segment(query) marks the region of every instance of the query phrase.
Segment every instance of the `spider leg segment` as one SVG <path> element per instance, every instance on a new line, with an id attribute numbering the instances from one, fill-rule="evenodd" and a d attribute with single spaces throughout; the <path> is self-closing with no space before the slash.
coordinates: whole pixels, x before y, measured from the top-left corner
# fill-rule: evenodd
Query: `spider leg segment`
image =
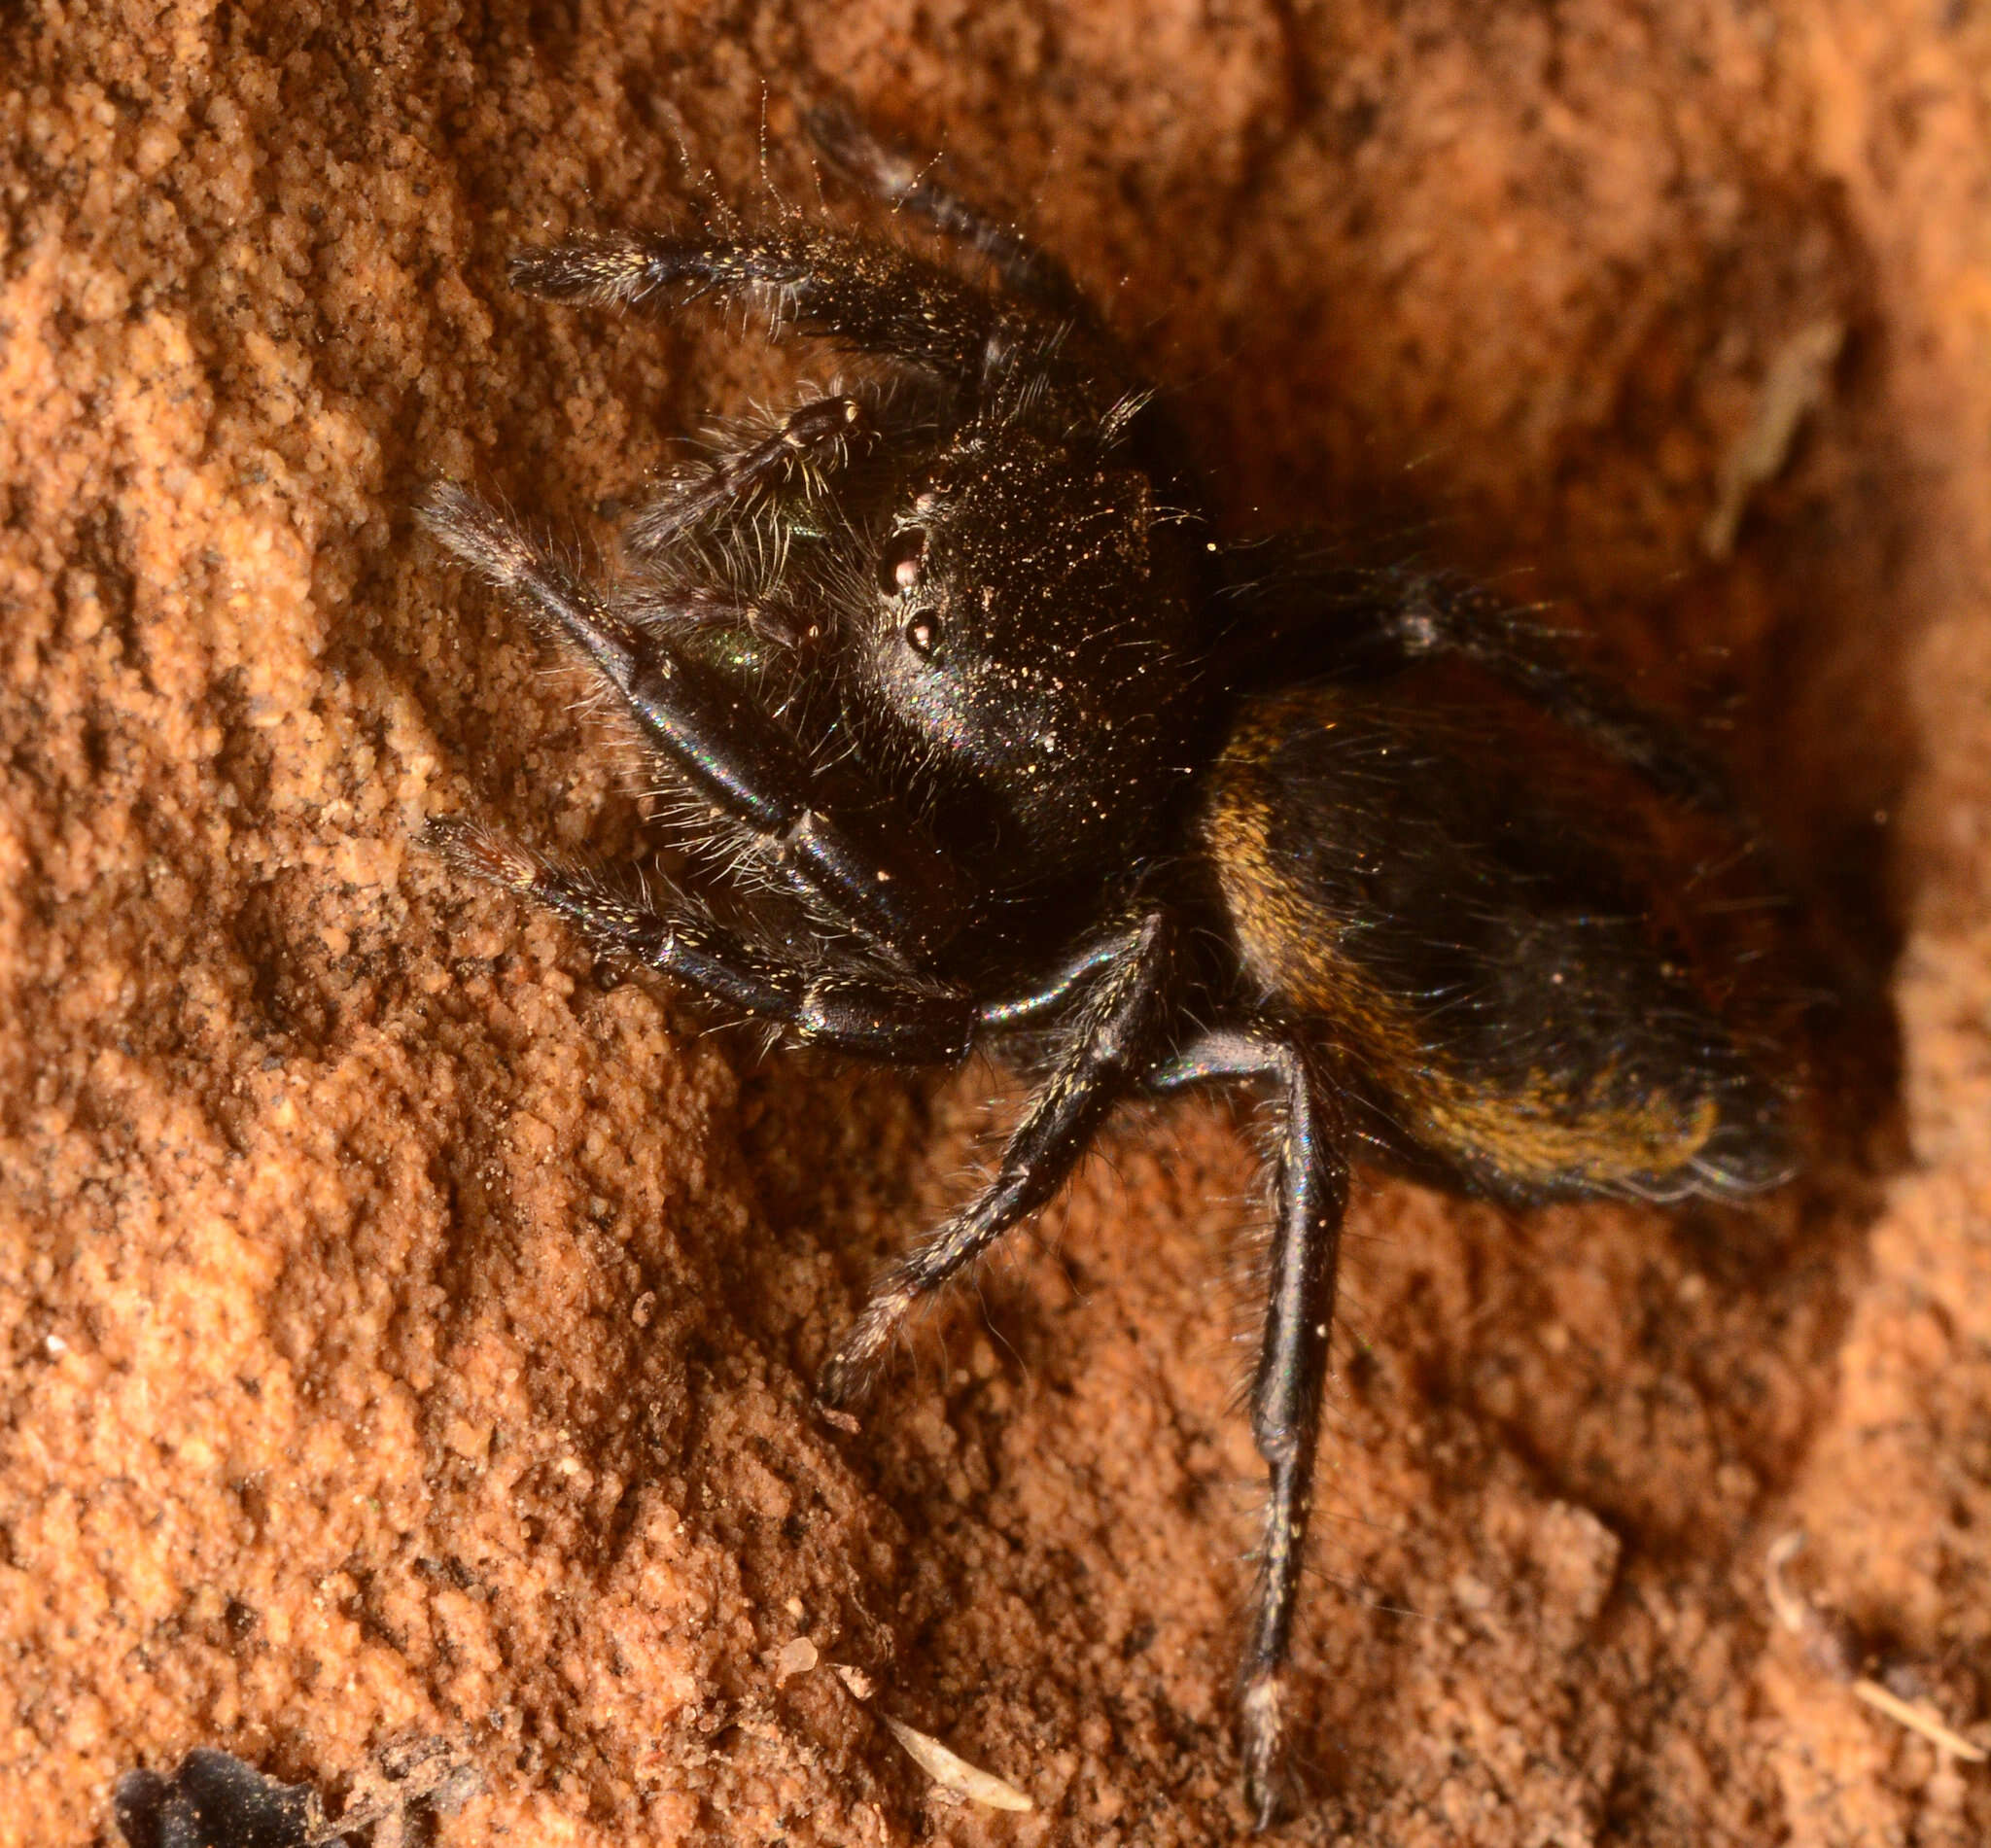
<path id="1" fill-rule="evenodd" d="M 1138 927 L 1116 930 L 1088 940 L 1042 978 L 1018 993 L 985 1003 L 978 1012 L 979 1026 L 996 1033 L 1025 1029 L 1045 1021 L 1065 1006 L 1105 969 L 1122 960 L 1137 947 Z"/>
<path id="2" fill-rule="evenodd" d="M 1734 797 L 1716 765 L 1678 727 L 1572 667 L 1565 652 L 1551 645 L 1553 638 L 1485 587 L 1441 574 L 1399 570 L 1381 576 L 1390 594 L 1376 603 L 1373 617 L 1380 638 L 1406 659 L 1448 653 L 1481 666 L 1645 778 L 1658 792 L 1708 814 L 1734 815 Z"/>
<path id="3" fill-rule="evenodd" d="M 824 1369 L 818 1396 L 833 1407 L 859 1397 L 882 1353 L 912 1311 L 970 1265 L 1021 1220 L 1049 1201 L 1082 1156 L 1116 1100 L 1139 1085 L 1159 1056 L 1175 1014 L 1179 979 L 1178 928 L 1168 913 L 1154 912 L 1129 929 L 1120 955 L 1096 977 L 1078 1004 L 1070 1039 L 1005 1147 L 996 1174 L 985 1189 L 891 1271 Z"/>
<path id="4" fill-rule="evenodd" d="M 507 270 L 513 287 L 545 299 L 586 305 L 640 304 L 677 284 L 689 284 L 694 295 L 756 296 L 770 299 L 776 323 L 787 319 L 847 348 L 925 370 L 971 392 L 1030 357 L 1044 361 L 1059 347 L 1065 325 L 1026 305 L 1009 303 L 905 250 L 824 228 L 789 227 L 732 235 L 712 228 L 683 232 L 603 231 L 514 256 Z"/>
<path id="5" fill-rule="evenodd" d="M 686 902 L 672 906 L 619 892 L 589 875 L 560 867 L 486 832 L 448 818 L 431 821 L 422 844 L 456 867 L 512 891 L 572 923 L 597 951 L 628 957 L 739 1013 L 773 1023 L 802 1041 L 873 1062 L 917 1064 L 954 1063 L 966 1055 L 977 1015 L 971 1001 L 957 988 L 841 959 L 830 946 L 821 961 L 805 962 L 751 942 Z"/>
<path id="6" fill-rule="evenodd" d="M 1012 226 L 1002 225 L 939 182 L 906 153 L 875 138 L 849 107 L 834 102 L 812 109 L 806 119 L 810 133 L 831 167 L 864 192 L 988 260 L 1006 294 L 1049 320 L 1016 357 L 1059 376 L 1062 384 L 1099 422 L 1100 434 L 1116 442 L 1131 438 L 1130 448 L 1173 506 L 1200 510 L 1206 501 L 1202 483 L 1184 458 L 1187 450 L 1171 410 L 1143 387 L 1123 348 L 1064 263 Z M 1066 348 L 1091 358 L 1100 381 L 1113 389 L 1072 392 L 1065 361 Z M 1010 354 L 991 348 L 990 371 L 1013 363 Z"/>
<path id="7" fill-rule="evenodd" d="M 1425 659 L 1450 658 L 1471 662 L 1642 777 L 1659 793 L 1708 815 L 1738 819 L 1735 796 L 1716 763 L 1680 726 L 1573 666 L 1555 633 L 1487 589 L 1444 573 L 1413 568 L 1374 570 L 1331 560 L 1265 558 L 1257 547 L 1240 547 L 1226 561 L 1232 570 L 1254 574 L 1232 587 L 1221 641 L 1241 680 L 1271 673 L 1287 681 L 1308 672 L 1392 671 Z"/>
<path id="8" fill-rule="evenodd" d="M 1299 1043 L 1243 1033 L 1218 1033 L 1205 1038 L 1152 1076 L 1148 1089 L 1160 1092 L 1216 1079 L 1269 1078 L 1280 1094 L 1282 1115 L 1268 1308 L 1251 1392 L 1252 1434 L 1271 1474 L 1254 1614 L 1242 1666 L 1240 1707 L 1248 1802 L 1261 1831 L 1289 1811 L 1292 1799 L 1286 1751 L 1287 1661 L 1309 1517 L 1336 1299 L 1339 1242 L 1348 1193 L 1347 1128 L 1339 1091 L 1321 1057 Z"/>
<path id="9" fill-rule="evenodd" d="M 712 462 L 703 476 L 672 483 L 632 518 L 624 532 L 625 542 L 636 556 L 653 556 L 665 550 L 686 532 L 786 481 L 794 470 L 826 456 L 834 458 L 853 439 L 868 433 L 864 407 L 856 398 L 831 394 L 806 402 L 789 413 L 764 439 Z"/>
<path id="10" fill-rule="evenodd" d="M 910 214 L 942 234 L 987 257 L 1008 291 L 1063 316 L 1092 318 L 1094 312 L 1063 263 L 1013 227 L 994 221 L 967 200 L 931 178 L 929 172 L 902 151 L 876 139 L 848 106 L 829 102 L 808 111 L 805 125 L 832 169 L 875 198 Z"/>
<path id="11" fill-rule="evenodd" d="M 817 779 L 798 746 L 772 718 L 723 679 L 622 619 L 596 592 L 482 501 L 458 486 L 440 483 L 427 497 L 421 511 L 432 532 L 460 558 L 524 604 L 545 629 L 579 653 L 633 718 L 649 750 L 720 816 L 737 824 L 758 857 L 806 900 L 905 963 L 924 962 L 952 936 L 958 920 L 960 887 L 952 866 L 846 768 L 839 787 L 846 801 L 834 815 L 816 808 Z"/>

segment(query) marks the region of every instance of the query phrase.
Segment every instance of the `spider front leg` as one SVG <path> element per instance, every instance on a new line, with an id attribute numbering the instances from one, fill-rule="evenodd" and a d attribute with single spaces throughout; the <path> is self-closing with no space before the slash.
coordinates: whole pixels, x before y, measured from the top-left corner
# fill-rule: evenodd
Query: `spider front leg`
<path id="1" fill-rule="evenodd" d="M 1009 303 L 903 249 L 827 229 L 795 227 L 733 234 L 705 227 L 685 232 L 608 231 L 578 237 L 559 246 L 519 252 L 509 262 L 511 286 L 550 301 L 600 306 L 643 303 L 677 284 L 690 285 L 691 295 L 753 296 L 766 301 L 777 326 L 786 318 L 850 349 L 921 368 L 971 393 L 1025 356 L 1050 357 L 1058 346 L 1062 324 L 1024 304 Z"/>
<path id="2" fill-rule="evenodd" d="M 829 395 L 805 402 L 780 421 L 763 439 L 717 459 L 702 471 L 674 482 L 637 513 L 624 531 L 625 544 L 638 557 L 655 557 L 697 526 L 786 482 L 795 471 L 840 458 L 852 441 L 869 433 L 867 415 L 861 401 L 846 395 Z"/>
<path id="3" fill-rule="evenodd" d="M 1007 1023 L 1043 1010 L 1075 986 L 1083 993 L 1067 1045 L 1010 1138 L 992 1182 L 890 1273 L 821 1374 L 818 1395 L 829 1406 L 844 1406 L 861 1393 L 886 1347 L 915 1309 L 961 1273 L 1021 1220 L 1047 1203 L 1065 1181 L 1116 1101 L 1142 1081 L 1160 1056 L 1179 1004 L 1180 966 L 1177 926 L 1167 913 L 1156 911 L 1127 929 L 1109 960 L 1098 948 L 1080 953 L 1063 981 L 1012 1007 L 999 1004 L 982 1010 L 983 1021 Z"/>
<path id="4" fill-rule="evenodd" d="M 709 227 L 682 232 L 604 231 L 514 256 L 507 271 L 513 287 L 549 300 L 591 305 L 639 305 L 681 284 L 688 296 L 747 296 L 764 302 L 778 331 L 785 320 L 852 350 L 928 375 L 975 405 L 1022 400 L 1038 411 L 1111 430 L 1126 422 L 1136 385 L 1122 351 L 1092 313 L 1036 291 L 1002 296 L 891 243 L 822 228 L 794 226 L 737 232 Z"/>
<path id="5" fill-rule="evenodd" d="M 843 768 L 837 813 L 824 812 L 819 778 L 793 740 L 738 687 L 673 646 L 652 628 L 638 629 L 611 609 L 598 594 L 488 506 L 458 486 L 440 483 L 426 497 L 421 515 L 444 545 L 522 602 L 543 627 L 577 652 L 622 705 L 656 756 L 738 831 L 744 848 L 813 906 L 910 967 L 928 961 L 953 935 L 960 918 L 960 888 L 953 866 L 848 765 Z"/>
<path id="6" fill-rule="evenodd" d="M 881 201 L 908 212 L 939 232 L 986 256 L 1008 290 L 1060 315 L 1094 323 L 1094 312 L 1064 264 L 1013 227 L 998 224 L 979 208 L 936 180 L 907 154 L 879 140 L 846 104 L 831 101 L 808 111 L 807 129 L 833 169 Z"/>
<path id="7" fill-rule="evenodd" d="M 953 1063 L 965 1056 L 978 1018 L 974 1004 L 959 987 L 881 970 L 828 949 L 820 960 L 808 963 L 749 941 L 687 902 L 662 906 L 646 893 L 638 900 L 596 878 L 556 865 L 482 830 L 446 817 L 430 822 L 422 844 L 455 867 L 508 889 L 575 924 L 597 952 L 624 956 L 740 1014 L 777 1025 L 800 1041 L 875 1062 L 911 1064 Z"/>
<path id="8" fill-rule="evenodd" d="M 1151 1077 L 1149 1089 L 1160 1093 L 1216 1079 L 1269 1078 L 1278 1090 L 1282 1114 L 1268 1308 L 1250 1395 L 1253 1436 L 1270 1473 L 1254 1618 L 1241 1667 L 1240 1726 L 1247 1796 L 1257 1829 L 1267 1829 L 1293 1806 L 1288 1746 L 1288 1659 L 1310 1505 L 1337 1289 L 1339 1243 L 1348 1194 L 1347 1129 L 1339 1092 L 1320 1056 L 1297 1042 L 1239 1033 L 1210 1035 Z"/>

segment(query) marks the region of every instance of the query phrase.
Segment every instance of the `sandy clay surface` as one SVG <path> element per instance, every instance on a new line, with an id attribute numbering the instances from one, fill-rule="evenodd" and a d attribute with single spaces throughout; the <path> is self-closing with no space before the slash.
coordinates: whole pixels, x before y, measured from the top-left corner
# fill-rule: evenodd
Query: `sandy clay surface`
<path id="1" fill-rule="evenodd" d="M 1315 1577 L 1297 1646 L 1313 1806 L 1283 1839 L 1383 1844 L 1977 1844 L 1991 1837 L 1991 1775 L 1861 1702 L 1858 1675 L 1991 1744 L 1991 14 L 1975 0 L 1479 6 L 1463 0 L 843 0 L 839 5 L 27 5 L 0 15 L 0 1844 L 108 1842 L 114 1778 L 212 1744 L 343 1801 L 393 1748 L 440 1739 L 482 1789 L 427 1829 L 442 1843 L 1218 1843 L 1244 1835 L 1228 1702 L 1258 1472 L 1236 1407 L 1256 1163 L 1242 1112 L 1205 1103 L 1124 1123 L 1048 1221 L 921 1340 L 853 1436 L 814 1413 L 806 1386 L 880 1263 L 956 1197 L 1015 1088 L 984 1068 L 926 1083 L 774 1060 L 637 983 L 602 984 L 572 935 L 412 851 L 424 816 L 464 809 L 566 852 L 633 853 L 644 825 L 622 763 L 519 627 L 413 531 L 409 503 L 437 474 L 473 480 L 588 546 L 702 415 L 830 369 L 723 315 L 653 323 L 541 308 L 503 286 L 508 250 L 575 227 L 663 222 L 701 187 L 751 215 L 819 204 L 793 104 L 828 83 L 1060 249 L 1176 398 L 1237 528 L 1362 517 L 1588 622 L 1651 693 L 1712 716 L 1848 976 L 1813 1173 L 1747 1212 L 1561 1209 L 1517 1219 L 1380 1180 L 1361 1189 Z M 934 1733 L 1033 1796 L 1029 1816 L 948 1806 L 877 1722 L 880 1711 Z M 1771 1544 L 1807 1535 L 1783 1574 L 1787 1628 L 1765 1586 Z"/>

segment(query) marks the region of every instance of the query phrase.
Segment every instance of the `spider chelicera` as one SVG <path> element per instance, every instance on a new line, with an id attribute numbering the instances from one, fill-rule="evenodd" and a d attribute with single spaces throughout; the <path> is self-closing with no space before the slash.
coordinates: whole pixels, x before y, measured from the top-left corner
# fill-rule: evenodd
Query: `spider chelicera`
<path id="1" fill-rule="evenodd" d="M 1248 1405 L 1270 1483 L 1240 1699 L 1247 1803 L 1262 1828 L 1290 1801 L 1288 1659 L 1329 1358 L 1351 1153 L 1500 1201 L 1737 1193 L 1773 1182 L 1786 1167 L 1783 1098 L 1724 1019 L 1718 985 L 1664 921 L 1632 825 L 1595 793 L 1631 783 L 1662 816 L 1726 810 L 1720 782 L 1672 729 L 1572 667 L 1546 635 L 1472 586 L 1425 570 L 1342 567 L 1302 545 L 1227 543 L 1168 413 L 1060 263 L 919 173 L 841 112 L 821 111 L 811 127 L 833 166 L 981 260 L 979 280 L 891 242 L 800 222 L 596 234 L 513 258 L 512 286 L 550 301 L 603 305 L 747 296 L 804 331 L 881 363 L 887 378 L 812 398 L 664 485 L 625 529 L 626 571 L 611 588 L 587 581 L 468 490 L 438 485 L 423 506 L 428 527 L 575 657 L 626 715 L 723 877 L 625 889 L 448 819 L 431 827 L 437 852 L 568 919 L 596 950 L 627 958 L 790 1038 L 876 1062 L 946 1065 L 980 1048 L 1026 1063 L 1039 1083 L 989 1183 L 891 1270 L 823 1371 L 819 1393 L 832 1407 L 856 1396 L 909 1315 L 1056 1193 L 1118 1101 L 1217 1082 L 1259 1086 L 1276 1116 L 1268 1301 Z"/>

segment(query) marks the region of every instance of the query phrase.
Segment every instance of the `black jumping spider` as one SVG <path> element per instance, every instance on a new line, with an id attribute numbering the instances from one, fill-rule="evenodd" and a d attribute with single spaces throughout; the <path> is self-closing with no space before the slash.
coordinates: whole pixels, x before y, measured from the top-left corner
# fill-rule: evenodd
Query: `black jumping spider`
<path id="1" fill-rule="evenodd" d="M 918 174 L 838 113 L 812 124 L 833 165 L 986 261 L 991 287 L 886 242 L 799 223 L 598 235 L 514 257 L 512 285 L 548 300 L 602 305 L 746 296 L 806 331 L 886 364 L 891 382 L 815 398 L 663 489 L 627 528 L 628 573 L 609 590 L 586 581 L 470 492 L 442 485 L 425 503 L 429 527 L 592 670 L 733 875 L 712 898 L 654 883 L 638 897 L 451 821 L 430 837 L 454 862 L 558 912 L 588 938 L 792 1037 L 872 1060 L 938 1065 L 981 1047 L 1027 1060 L 1042 1079 L 989 1185 L 894 1268 L 821 1376 L 832 1406 L 856 1395 L 911 1311 L 1055 1194 L 1118 1100 L 1216 1081 L 1264 1085 L 1279 1120 L 1268 1308 L 1249 1401 L 1271 1488 L 1240 1696 L 1247 1800 L 1262 1827 L 1287 1802 L 1287 1661 L 1325 1384 L 1351 1152 L 1501 1201 L 1733 1193 L 1768 1183 L 1785 1168 L 1782 1097 L 1755 1071 L 1701 962 L 1659 922 L 1637 825 L 1609 805 L 1634 785 L 1660 819 L 1723 808 L 1719 783 L 1668 728 L 1572 670 L 1546 639 L 1483 593 L 1428 572 L 1342 569 L 1296 548 L 1224 543 L 1168 414 L 1059 263 Z"/>

